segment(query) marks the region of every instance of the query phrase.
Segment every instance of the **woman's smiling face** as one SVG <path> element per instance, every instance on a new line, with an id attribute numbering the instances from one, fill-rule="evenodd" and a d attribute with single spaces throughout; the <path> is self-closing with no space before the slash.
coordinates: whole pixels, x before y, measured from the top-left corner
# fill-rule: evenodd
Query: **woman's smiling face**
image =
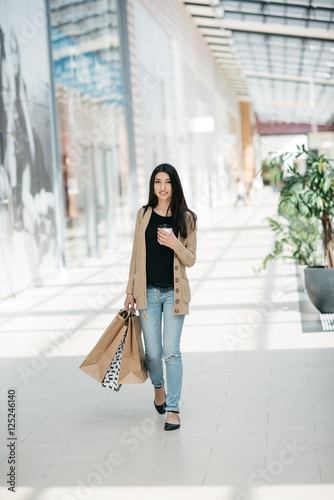
<path id="1" fill-rule="evenodd" d="M 167 173 L 163 172 L 158 172 L 155 177 L 154 186 L 154 192 L 160 201 L 161 200 L 167 201 L 169 202 L 171 201 L 172 193 L 172 187 L 169 175 Z"/>

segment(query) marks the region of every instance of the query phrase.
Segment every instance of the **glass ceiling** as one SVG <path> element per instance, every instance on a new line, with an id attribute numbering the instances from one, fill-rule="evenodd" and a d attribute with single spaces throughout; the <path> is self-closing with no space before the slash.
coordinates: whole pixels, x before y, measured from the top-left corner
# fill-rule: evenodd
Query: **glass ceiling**
<path id="1" fill-rule="evenodd" d="M 334 119 L 334 0 L 278 0 L 271 1 L 249 0 L 216 0 L 206 1 L 194 0 L 185 3 L 222 69 L 241 100 L 250 100 L 253 104 L 255 112 L 261 121 L 283 121 L 289 123 L 315 123 L 323 125 L 333 123 Z"/>

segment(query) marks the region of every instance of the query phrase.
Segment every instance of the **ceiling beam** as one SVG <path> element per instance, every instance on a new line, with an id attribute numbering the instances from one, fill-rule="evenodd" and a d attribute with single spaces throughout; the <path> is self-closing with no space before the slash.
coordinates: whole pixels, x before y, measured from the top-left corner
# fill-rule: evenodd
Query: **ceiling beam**
<path id="1" fill-rule="evenodd" d="M 234 62 L 231 62 L 227 60 L 221 60 L 217 59 L 217 62 L 220 64 L 224 65 L 225 67 L 238 69 L 240 71 L 238 67 L 236 66 Z"/>
<path id="2" fill-rule="evenodd" d="M 210 2 L 205 3 L 201 3 L 189 2 L 185 1 L 184 4 L 186 5 L 200 7 L 206 7 L 206 8 L 210 7 L 212 8 L 219 7 L 219 0 L 216 5 L 211 5 Z"/>
<path id="3" fill-rule="evenodd" d="M 212 47 L 212 52 L 215 53 L 231 53 L 231 48 L 228 46 L 221 46 L 220 48 L 216 48 Z"/>
<path id="4" fill-rule="evenodd" d="M 279 1 L 275 0 L 263 2 L 262 0 L 243 0 L 243 5 L 248 3 L 253 4 L 260 4 L 260 5 L 264 3 L 266 5 L 270 4 L 282 6 L 286 7 L 288 5 L 289 7 L 306 8 L 312 11 L 316 11 L 318 9 L 324 10 L 333 11 L 333 7 L 315 5 L 309 4 L 307 6 L 300 3 L 294 2 L 288 2 L 288 4 L 278 0 Z M 211 5 L 209 1 L 206 3 L 184 2 L 185 5 L 200 7 L 215 7 L 219 6 L 219 2 L 214 6 Z"/>
<path id="5" fill-rule="evenodd" d="M 327 23 L 325 24 L 331 23 L 331 20 L 325 19 L 311 19 L 308 17 L 302 17 L 297 15 L 293 16 L 294 15 L 288 15 L 272 13 L 256 12 L 240 10 L 236 10 L 230 9 L 231 10 L 226 10 L 226 14 L 227 13 L 251 16 L 263 16 L 264 18 L 264 23 L 266 19 L 266 17 L 273 17 L 278 19 L 282 19 L 283 21 L 288 20 L 299 20 L 301 19 L 305 21 L 315 21 L 319 23 Z M 199 15 L 197 15 L 197 17 L 202 17 Z M 330 13 L 332 12 L 331 10 Z"/>
<path id="6" fill-rule="evenodd" d="M 217 18 L 217 17 L 213 15 L 213 16 L 204 15 L 200 14 L 192 14 L 191 12 L 192 17 L 197 18 L 210 19 L 214 19 L 219 20 L 223 18 Z"/>
<path id="7" fill-rule="evenodd" d="M 209 36 L 216 36 L 220 38 L 225 37 L 229 37 L 231 34 L 231 32 L 222 28 L 218 26 L 217 27 L 213 26 L 207 26 L 197 25 L 203 35 L 204 36 L 208 35 Z"/>
<path id="8" fill-rule="evenodd" d="M 230 41 L 225 39 L 222 43 L 214 41 L 215 42 L 209 42 L 209 41 L 207 42 L 209 46 L 228 46 Z"/>
<path id="9" fill-rule="evenodd" d="M 317 11 L 315 10 L 319 9 L 324 10 L 328 10 L 332 11 L 334 9 L 328 6 L 312 5 L 310 1 L 307 5 L 306 5 L 292 1 L 287 3 L 285 3 L 279 0 L 269 0 L 271 1 L 266 0 L 265 4 L 268 5 L 270 4 L 284 6 L 284 7 L 289 6 L 289 7 L 306 8 L 309 10 Z M 243 0 L 243 3 L 252 3 L 250 4 L 259 3 L 263 3 L 262 0 Z"/>
<path id="10" fill-rule="evenodd" d="M 320 29 L 299 27 L 299 26 L 275 24 L 267 24 L 254 22 L 231 20 L 225 19 L 221 21 L 224 28 L 229 30 L 243 32 L 273 35 L 297 37 L 302 38 L 328 40 L 334 40 L 334 30 L 326 30 Z"/>
<path id="11" fill-rule="evenodd" d="M 221 36 L 223 35 L 214 35 L 210 33 L 204 33 L 202 32 L 204 31 L 200 30 L 202 34 L 205 38 L 217 38 L 215 39 L 226 41 L 228 43 L 229 36 L 227 35 Z M 221 31 L 223 31 L 222 29 Z"/>
<path id="12" fill-rule="evenodd" d="M 265 79 L 279 80 L 288 81 L 293 81 L 306 83 L 310 83 L 310 78 L 290 75 L 283 74 L 279 74 L 260 72 L 248 71 L 244 71 L 244 75 L 247 77 Z M 315 78 L 314 81 L 315 84 L 322 85 L 334 86 L 334 81 L 323 79 Z"/>
<path id="13" fill-rule="evenodd" d="M 208 30 L 215 30 L 216 33 L 220 32 L 221 33 L 226 33 L 225 37 L 226 36 L 230 36 L 228 35 L 231 34 L 231 31 L 228 31 L 223 28 L 218 21 L 219 20 L 216 20 L 217 24 L 216 26 L 212 25 L 208 25 L 196 24 L 197 27 L 200 28 L 201 32 L 205 29 Z"/>
<path id="14" fill-rule="evenodd" d="M 309 101 L 298 101 L 294 100 L 292 95 L 290 101 L 288 96 L 287 99 L 280 99 L 264 98 L 259 96 L 257 97 L 252 96 L 251 99 L 254 104 L 268 104 L 281 106 L 288 107 L 294 107 L 299 108 L 310 109 L 311 107 Z M 324 110 L 328 110 L 328 105 L 323 105 L 316 103 L 317 110 L 321 109 Z"/>
<path id="15" fill-rule="evenodd" d="M 266 22 L 266 17 L 273 17 L 278 19 L 282 19 L 283 21 L 288 20 L 296 21 L 301 19 L 305 21 L 315 21 L 318 23 L 323 23 L 327 25 L 330 23 L 331 25 L 331 20 L 325 19 L 309 19 L 309 17 L 305 17 L 301 18 L 300 16 L 285 15 L 273 13 L 255 12 L 250 11 L 236 10 L 231 9 L 226 11 L 227 14 L 232 14 L 252 16 L 263 16 L 263 22 Z M 210 15 L 196 14 L 190 12 L 192 17 L 196 18 L 211 19 L 218 19 L 220 20 L 224 19 L 229 20 L 227 16 L 222 17 L 218 17 L 214 15 Z M 310 28 L 305 28 L 308 29 Z"/>

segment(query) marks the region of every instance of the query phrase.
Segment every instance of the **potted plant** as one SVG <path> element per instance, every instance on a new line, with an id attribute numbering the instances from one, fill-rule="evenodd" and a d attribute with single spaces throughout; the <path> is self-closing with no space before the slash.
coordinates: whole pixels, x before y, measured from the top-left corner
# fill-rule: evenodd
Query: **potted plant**
<path id="1" fill-rule="evenodd" d="M 308 265 L 317 266 L 322 264 L 322 256 L 319 252 L 319 244 L 322 240 L 322 236 L 319 230 L 318 220 L 314 217 L 310 218 L 300 217 L 292 211 L 290 213 L 275 219 L 271 217 L 266 217 L 269 225 L 276 237 L 273 251 L 266 255 L 260 267 L 254 270 L 257 274 L 266 268 L 268 262 L 272 260 L 281 259 L 292 259 L 298 262 L 299 266 L 306 266 Z"/>
<path id="2" fill-rule="evenodd" d="M 334 214 L 334 169 L 329 160 L 323 155 L 318 156 L 304 146 L 297 146 L 297 152 L 292 153 L 287 152 L 277 156 L 271 155 L 270 161 L 266 163 L 267 169 L 272 173 L 275 184 L 280 186 L 278 213 L 290 219 L 290 225 L 302 221 L 318 221 L 323 241 L 323 265 L 318 265 L 318 263 L 311 260 L 307 261 L 308 266 L 305 270 L 305 286 L 311 300 L 320 311 L 326 313 L 334 313 L 334 240 L 331 220 Z M 297 163 L 296 159 L 305 159 L 306 164 L 304 169 Z"/>

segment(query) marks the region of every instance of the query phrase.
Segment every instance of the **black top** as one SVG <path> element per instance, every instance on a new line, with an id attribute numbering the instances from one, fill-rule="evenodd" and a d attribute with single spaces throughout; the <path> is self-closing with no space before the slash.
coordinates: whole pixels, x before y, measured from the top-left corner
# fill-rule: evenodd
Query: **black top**
<path id="1" fill-rule="evenodd" d="M 173 267 L 174 251 L 170 248 L 164 245 L 160 245 L 157 240 L 157 229 L 159 224 L 168 224 L 172 225 L 175 236 L 178 237 L 178 228 L 173 226 L 173 221 L 171 216 L 167 217 L 158 215 L 152 208 L 152 213 L 145 233 L 146 249 L 146 262 L 147 284 L 158 286 L 173 286 L 174 279 L 173 272 Z"/>

